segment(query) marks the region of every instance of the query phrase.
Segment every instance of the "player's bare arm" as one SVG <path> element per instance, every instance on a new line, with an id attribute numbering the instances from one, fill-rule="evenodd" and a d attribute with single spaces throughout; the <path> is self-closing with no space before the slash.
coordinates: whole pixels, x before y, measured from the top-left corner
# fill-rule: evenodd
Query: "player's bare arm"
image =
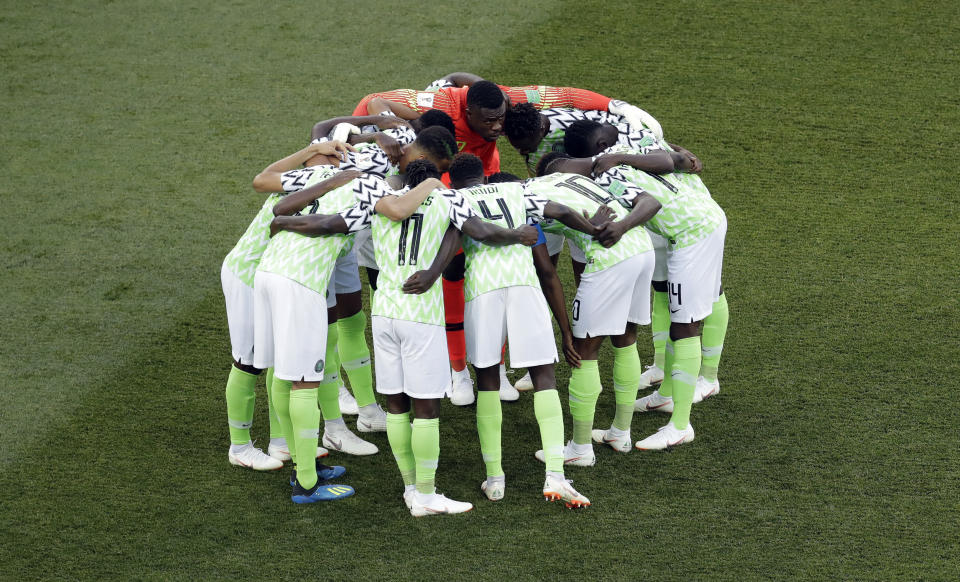
<path id="1" fill-rule="evenodd" d="M 606 154 L 599 156 L 593 164 L 591 171 L 592 176 L 598 176 L 609 169 L 619 165 L 627 165 L 651 174 L 663 174 L 675 172 L 685 172 L 698 173 L 702 168 L 702 164 L 698 158 L 688 151 L 681 147 L 682 151 L 671 152 L 663 151 L 644 154 Z"/>
<path id="2" fill-rule="evenodd" d="M 342 161 L 346 159 L 346 152 L 357 151 L 351 145 L 336 140 L 318 143 L 313 143 L 293 154 L 271 164 L 262 171 L 254 178 L 253 186 L 256 191 L 267 193 L 284 191 L 281 179 L 283 173 L 293 170 L 301 166 L 308 160 L 318 155 L 332 156 Z"/>
<path id="3" fill-rule="evenodd" d="M 605 248 L 609 248 L 618 242 L 627 231 L 648 221 L 660 210 L 661 204 L 650 194 L 643 192 L 634 199 L 632 211 L 623 219 L 619 221 L 610 222 L 603 226 L 595 237 Z"/>
<path id="4" fill-rule="evenodd" d="M 421 113 L 401 103 L 391 101 L 382 97 L 376 97 L 371 99 L 367 106 L 367 112 L 371 115 L 380 115 L 384 112 L 389 111 L 395 116 L 403 120 L 411 120 L 419 118 Z"/>
<path id="5" fill-rule="evenodd" d="M 401 196 L 386 196 L 378 200 L 374 208 L 376 212 L 393 221 L 401 221 L 413 214 L 424 200 L 436 189 L 446 187 L 441 181 L 434 178 L 428 178 Z"/>
<path id="6" fill-rule="evenodd" d="M 595 236 L 601 231 L 591 220 L 592 217 L 587 217 L 575 211 L 566 205 L 552 201 L 548 201 L 544 208 L 543 217 L 557 220 L 570 228 L 583 232 L 591 236 Z"/>
<path id="7" fill-rule="evenodd" d="M 528 225 L 523 225 L 514 229 L 505 229 L 494 224 L 486 222 L 478 217 L 472 217 L 463 223 L 463 233 L 478 241 L 491 246 L 503 246 L 513 244 L 521 244 L 529 247 L 536 243 L 538 236 L 536 228 Z"/>
<path id="8" fill-rule="evenodd" d="M 562 285 L 557 275 L 555 267 L 552 262 L 545 244 L 533 247 L 533 259 L 537 274 L 544 296 L 561 332 L 561 343 L 565 358 L 571 367 L 580 368 L 580 356 L 574 348 L 572 332 L 566 308 L 566 303 Z"/>
<path id="9" fill-rule="evenodd" d="M 433 262 L 428 269 L 417 271 L 404 282 L 402 289 L 405 294 L 422 294 L 430 289 L 456 254 L 461 245 L 460 231 L 451 224 L 445 232 Z"/>
<path id="10" fill-rule="evenodd" d="M 334 189 L 344 185 L 360 176 L 361 172 L 354 170 L 350 170 L 341 172 L 314 185 L 291 194 L 282 199 L 273 207 L 274 216 L 291 215 L 302 210 L 313 201 Z"/>
<path id="11" fill-rule="evenodd" d="M 339 214 L 328 215 L 318 214 L 314 215 L 290 216 L 276 216 L 272 221 L 270 227 L 270 237 L 274 236 L 281 231 L 289 231 L 312 237 L 334 234 L 345 234 L 349 231 L 347 223 Z"/>

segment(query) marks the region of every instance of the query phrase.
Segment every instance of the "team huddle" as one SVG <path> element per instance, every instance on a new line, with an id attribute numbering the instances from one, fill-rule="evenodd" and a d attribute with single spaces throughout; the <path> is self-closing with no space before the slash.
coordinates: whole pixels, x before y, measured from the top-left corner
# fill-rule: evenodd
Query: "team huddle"
<path id="1" fill-rule="evenodd" d="M 349 429 L 342 415 L 357 414 L 357 432 L 385 432 L 403 483 L 402 498 L 413 516 L 461 513 L 474 507 L 436 492 L 441 401 L 476 406 L 476 427 L 486 474 L 479 487 L 491 502 L 505 498 L 506 479 L 501 460 L 502 401 L 517 401 L 522 390 L 532 390 L 542 448 L 533 454 L 546 467 L 542 496 L 579 508 L 592 504 L 564 475 L 565 465 L 592 466 L 596 461 L 594 442 L 622 453 L 665 449 L 692 441 L 691 405 L 719 392 L 718 369 L 729 314 L 720 276 L 727 219 L 699 176 L 703 164 L 689 151 L 665 140 L 660 124 L 641 108 L 582 89 L 540 86 L 506 87 L 466 73 L 453 73 L 420 91 L 403 89 L 365 96 L 352 114 L 316 123 L 308 146 L 266 167 L 254 178 L 254 188 L 270 196 L 223 264 L 221 274 L 234 360 L 226 386 L 230 463 L 257 470 L 277 470 L 292 459 L 291 500 L 299 504 L 347 498 L 355 489 L 337 482 L 346 469 L 319 462 L 332 451 L 350 455 L 375 455 L 379 448 Z M 265 370 L 272 438 L 266 452 L 254 446 L 250 436 L 257 378 Z M 612 377 L 616 407 L 610 428 L 592 427 L 603 377 Z M 655 433 L 633 443 L 630 423 L 637 412 L 667 412 L 671 419 Z M 501 172 L 497 140 L 503 134 L 526 162 L 528 179 Z M 554 372 L 561 351 L 572 370 L 567 389 L 572 438 L 565 442 L 565 416 Z M 566 240 L 576 282 L 571 313 L 555 265 Z M 639 325 L 652 327 L 655 363 L 643 371 L 636 345 Z M 366 340 L 367 317 L 361 302 L 360 266 L 370 282 L 373 361 Z M 599 348 L 608 336 L 614 349 L 613 371 L 598 367 Z M 514 386 L 506 377 L 505 353 L 512 367 L 528 371 Z M 560 350 L 555 341 L 553 320 L 561 332 Z M 639 388 L 656 388 L 638 400 Z M 476 390 L 466 364 L 473 365 Z"/>

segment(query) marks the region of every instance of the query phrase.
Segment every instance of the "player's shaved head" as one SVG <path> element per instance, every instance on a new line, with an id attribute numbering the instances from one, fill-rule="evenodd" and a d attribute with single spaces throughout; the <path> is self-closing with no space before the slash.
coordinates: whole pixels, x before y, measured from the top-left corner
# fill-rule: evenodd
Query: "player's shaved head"
<path id="1" fill-rule="evenodd" d="M 564 147 L 567 153 L 574 157 L 590 157 L 600 152 L 602 148 L 600 148 L 598 143 L 601 136 L 603 126 L 599 122 L 588 120 L 578 120 L 570 125 L 565 131 L 564 140 Z"/>
<path id="2" fill-rule="evenodd" d="M 495 109 L 501 106 L 505 101 L 503 93 L 499 87 L 495 83 L 485 80 L 472 84 L 467 93 L 467 103 L 468 107 L 478 107 L 482 108 Z"/>
<path id="3" fill-rule="evenodd" d="M 448 170 L 452 187 L 457 188 L 464 187 L 482 182 L 484 177 L 482 161 L 476 156 L 472 154 L 465 153 L 456 155 Z"/>
<path id="4" fill-rule="evenodd" d="M 521 178 L 514 174 L 507 172 L 497 172 L 487 177 L 487 183 L 493 184 L 496 183 L 517 182 L 521 181 Z"/>

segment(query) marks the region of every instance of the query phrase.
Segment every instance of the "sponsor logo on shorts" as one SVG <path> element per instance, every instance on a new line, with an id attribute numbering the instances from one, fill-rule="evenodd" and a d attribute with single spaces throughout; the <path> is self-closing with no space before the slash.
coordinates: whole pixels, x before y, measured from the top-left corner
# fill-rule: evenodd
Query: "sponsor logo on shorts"
<path id="1" fill-rule="evenodd" d="M 315 372 L 319 373 L 323 372 L 324 368 L 324 361 L 325 360 L 321 359 L 316 362 L 315 367 Z"/>

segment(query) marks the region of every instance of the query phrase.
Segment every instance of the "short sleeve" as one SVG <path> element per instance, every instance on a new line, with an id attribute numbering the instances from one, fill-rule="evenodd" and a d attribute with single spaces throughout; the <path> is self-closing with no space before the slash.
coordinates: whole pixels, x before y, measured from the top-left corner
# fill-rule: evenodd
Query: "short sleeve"
<path id="1" fill-rule="evenodd" d="M 381 177 L 383 177 L 390 173 L 392 166 L 385 152 L 377 146 L 373 145 L 347 154 L 347 160 L 340 165 L 340 170 L 356 170 Z"/>
<path id="2" fill-rule="evenodd" d="M 354 181 L 353 191 L 357 203 L 371 208 L 384 196 L 396 194 L 387 184 L 385 181 L 376 176 L 370 175 L 365 175 L 358 178 Z"/>
<path id="3" fill-rule="evenodd" d="M 347 224 L 349 233 L 354 233 L 369 228 L 371 224 L 371 218 L 373 211 L 372 206 L 363 204 L 359 201 L 352 207 L 338 213 Z"/>
<path id="4" fill-rule="evenodd" d="M 314 167 L 307 167 L 288 171 L 281 174 L 282 191 L 286 192 L 294 192 L 304 188 L 310 179 L 316 171 Z"/>
<path id="5" fill-rule="evenodd" d="M 434 191 L 434 195 L 442 196 L 448 202 L 449 210 L 449 220 L 458 230 L 462 230 L 463 224 L 472 217 L 477 216 L 464 196 L 455 190 L 445 189 L 439 189 Z"/>
<path id="6" fill-rule="evenodd" d="M 544 220 L 544 209 L 549 200 L 537 192 L 528 183 L 523 183 L 523 192 L 525 204 L 526 216 L 535 223 Z"/>

